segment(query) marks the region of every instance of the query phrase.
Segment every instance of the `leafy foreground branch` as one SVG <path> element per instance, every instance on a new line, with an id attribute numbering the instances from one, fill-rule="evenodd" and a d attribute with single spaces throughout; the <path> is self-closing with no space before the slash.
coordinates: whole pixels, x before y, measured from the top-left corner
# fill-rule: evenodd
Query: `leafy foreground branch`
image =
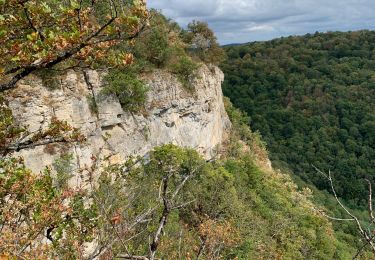
<path id="1" fill-rule="evenodd" d="M 125 2 L 121 0 L 95 1 L 88 0 L 74 1 L 58 1 L 50 0 L 42 2 L 33 0 L 16 0 L 12 1 L 0 1 L 0 54 L 1 58 L 0 63 L 0 92 L 14 88 L 17 82 L 32 73 L 43 69 L 47 69 L 62 63 L 78 64 L 92 66 L 105 62 L 115 65 L 127 63 L 130 54 L 119 50 L 113 47 L 127 44 L 132 40 L 136 38 L 146 25 L 148 14 L 144 1 L 131 1 Z"/>

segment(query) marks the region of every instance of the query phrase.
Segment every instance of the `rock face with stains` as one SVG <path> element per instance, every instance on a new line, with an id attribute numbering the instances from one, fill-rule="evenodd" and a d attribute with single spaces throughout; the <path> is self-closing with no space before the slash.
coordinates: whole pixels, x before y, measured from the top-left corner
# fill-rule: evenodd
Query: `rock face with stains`
<path id="1" fill-rule="evenodd" d="M 195 89 L 194 93 L 185 90 L 176 77 L 164 71 L 158 70 L 142 77 L 149 88 L 148 96 L 144 111 L 140 114 L 131 114 L 123 109 L 116 98 L 109 98 L 97 102 L 97 113 L 90 110 L 93 97 L 97 97 L 102 87 L 101 79 L 103 74 L 96 71 L 86 71 L 86 78 L 82 72 L 69 71 L 59 79 L 59 84 L 53 89 L 49 86 L 45 86 L 38 77 L 30 77 L 20 82 L 18 88 L 9 94 L 10 106 L 16 119 L 21 125 L 26 126 L 31 135 L 48 127 L 52 117 L 66 121 L 74 127 L 79 128 L 81 133 L 86 137 L 87 141 L 82 144 L 51 144 L 22 150 L 14 154 L 23 157 L 27 166 L 37 173 L 47 167 L 63 154 L 73 154 L 74 169 L 84 169 L 92 164 L 92 157 L 106 158 L 112 163 L 121 163 L 130 156 L 143 156 L 155 146 L 169 143 L 196 149 L 206 158 L 211 158 L 225 139 L 231 125 L 224 108 L 221 86 L 224 77 L 219 68 L 202 65 L 192 83 Z"/>

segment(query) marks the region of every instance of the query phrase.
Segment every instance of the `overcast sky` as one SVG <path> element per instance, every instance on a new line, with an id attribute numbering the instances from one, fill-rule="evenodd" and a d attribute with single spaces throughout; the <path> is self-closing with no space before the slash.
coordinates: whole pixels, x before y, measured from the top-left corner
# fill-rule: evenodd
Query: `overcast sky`
<path id="1" fill-rule="evenodd" d="M 206 21 L 215 32 L 221 44 L 234 43 L 240 43 L 261 40 L 266 40 L 282 36 L 297 35 L 308 33 L 331 31 L 345 31 L 363 29 L 375 29 L 375 0 L 148 0 L 148 6 L 161 10 L 167 16 L 174 19 L 183 26 L 193 20 Z"/>

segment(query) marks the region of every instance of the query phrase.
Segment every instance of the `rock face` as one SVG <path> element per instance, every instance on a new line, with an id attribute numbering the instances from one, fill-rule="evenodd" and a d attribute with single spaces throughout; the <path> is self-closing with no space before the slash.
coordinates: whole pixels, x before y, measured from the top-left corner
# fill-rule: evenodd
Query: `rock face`
<path id="1" fill-rule="evenodd" d="M 145 112 L 141 114 L 131 114 L 123 110 L 119 102 L 115 98 L 98 101 L 98 113 L 90 111 L 90 99 L 97 96 L 101 89 L 101 73 L 94 71 L 86 71 L 86 78 L 82 72 L 69 71 L 61 79 L 58 88 L 53 90 L 43 85 L 42 81 L 35 77 L 31 77 L 21 82 L 18 88 L 11 93 L 9 98 L 10 106 L 17 121 L 28 128 L 30 133 L 35 133 L 48 127 L 52 117 L 66 121 L 86 136 L 87 142 L 79 145 L 57 144 L 36 147 L 19 151 L 15 154 L 23 157 L 27 166 L 37 172 L 52 164 L 61 154 L 73 154 L 75 169 L 83 169 L 92 165 L 92 156 L 107 158 L 113 163 L 120 163 L 130 156 L 144 155 L 155 146 L 170 143 L 185 147 L 195 148 L 207 158 L 212 157 L 219 145 L 223 142 L 230 127 L 230 122 L 225 111 L 222 98 L 221 84 L 224 76 L 219 68 L 202 65 L 193 81 L 195 89 L 194 95 L 184 89 L 176 77 L 164 71 L 156 71 L 143 77 L 149 88 Z"/>

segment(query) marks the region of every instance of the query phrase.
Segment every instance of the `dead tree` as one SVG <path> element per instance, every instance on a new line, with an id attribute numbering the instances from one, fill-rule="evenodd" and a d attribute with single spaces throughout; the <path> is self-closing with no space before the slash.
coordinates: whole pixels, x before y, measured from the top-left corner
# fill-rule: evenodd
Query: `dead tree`
<path id="1" fill-rule="evenodd" d="M 207 161 L 197 167 L 189 172 L 182 180 L 173 193 L 169 195 L 168 189 L 170 178 L 173 176 L 174 172 L 172 169 L 163 177 L 159 197 L 161 200 L 163 205 L 163 209 L 162 214 L 159 221 L 159 225 L 157 231 L 153 235 L 151 239 L 150 248 L 150 254 L 149 259 L 154 260 L 160 241 L 164 228 L 167 223 L 169 215 L 173 211 L 184 207 L 189 204 L 194 202 L 194 200 L 180 204 L 179 205 L 177 201 L 177 197 L 189 179 L 191 179 L 206 163 L 215 160 L 214 159 Z"/>
<path id="2" fill-rule="evenodd" d="M 366 230 L 360 222 L 358 218 L 341 202 L 337 195 L 334 185 L 331 171 L 329 169 L 328 174 L 323 172 L 319 169 L 317 167 L 313 166 L 317 172 L 323 175 L 329 182 L 332 193 L 335 199 L 339 205 L 345 212 L 350 218 L 339 218 L 326 215 L 325 213 L 321 211 L 322 214 L 329 219 L 337 221 L 354 221 L 361 236 L 364 241 L 365 241 L 363 245 L 358 249 L 356 253 L 353 257 L 353 259 L 357 259 L 357 258 L 365 248 L 369 245 L 375 255 L 375 246 L 374 241 L 375 235 Z M 371 182 L 367 179 L 364 180 L 368 183 L 368 206 L 369 222 L 375 224 L 375 220 L 373 212 L 372 201 L 372 189 Z"/>

